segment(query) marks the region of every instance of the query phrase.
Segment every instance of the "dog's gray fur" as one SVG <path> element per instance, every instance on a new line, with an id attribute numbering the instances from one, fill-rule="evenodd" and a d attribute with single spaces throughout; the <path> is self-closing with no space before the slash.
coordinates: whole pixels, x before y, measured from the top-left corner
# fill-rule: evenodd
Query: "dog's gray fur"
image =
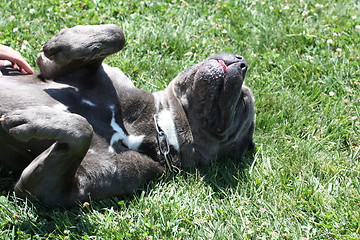
<path id="1" fill-rule="evenodd" d="M 239 158 L 254 145 L 252 137 L 254 128 L 254 101 L 251 91 L 243 83 L 248 64 L 242 57 L 227 53 L 216 55 L 182 72 L 163 90 L 152 94 L 134 87 L 133 83 L 118 69 L 110 67 L 102 63 L 105 57 L 118 51 L 124 46 L 125 38 L 121 29 L 114 25 L 101 25 L 97 26 L 79 26 L 63 30 L 46 43 L 38 57 L 37 63 L 41 71 L 42 80 L 36 75 L 20 75 L 10 69 L 8 75 L 1 78 L 0 97 L 1 101 L 0 112 L 0 161 L 21 175 L 15 186 L 17 196 L 36 198 L 50 205 L 70 206 L 79 201 L 127 195 L 166 171 L 165 156 L 159 152 L 157 125 L 168 137 L 159 142 L 163 149 L 167 147 L 163 145 L 168 139 L 171 159 L 170 167 L 179 168 L 187 168 L 207 163 L 225 156 Z"/>

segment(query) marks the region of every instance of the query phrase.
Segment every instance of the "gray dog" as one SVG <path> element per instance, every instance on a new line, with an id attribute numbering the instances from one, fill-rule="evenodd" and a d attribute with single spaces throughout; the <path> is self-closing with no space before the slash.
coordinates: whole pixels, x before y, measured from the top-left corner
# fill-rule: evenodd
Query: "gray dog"
<path id="1" fill-rule="evenodd" d="M 151 93 L 135 88 L 132 82 L 119 69 L 110 67 L 102 63 L 105 57 L 118 51 L 124 47 L 125 39 L 122 30 L 114 25 L 100 25 L 96 26 L 79 26 L 61 31 L 45 44 L 37 60 L 42 77 L 34 75 L 21 75 L 10 69 L 6 76 L 0 78 L 0 117 L 0 162 L 21 174 L 15 186 L 17 196 L 34 198 L 53 206 L 71 206 L 81 201 L 128 195 L 148 182 L 167 171 L 174 171 L 205 164 L 225 156 L 239 159 L 245 151 L 253 147 L 254 115 L 254 100 L 250 89 L 243 84 L 246 70 L 248 65 L 243 57 L 227 53 L 215 55 L 200 63 L 182 72 L 162 91 Z"/>

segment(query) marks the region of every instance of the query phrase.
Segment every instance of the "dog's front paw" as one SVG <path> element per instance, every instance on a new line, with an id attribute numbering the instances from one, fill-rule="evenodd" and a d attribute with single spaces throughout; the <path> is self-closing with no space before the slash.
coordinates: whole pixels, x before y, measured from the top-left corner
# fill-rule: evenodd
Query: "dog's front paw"
<path id="1" fill-rule="evenodd" d="M 25 141 L 29 140 L 28 135 L 32 133 L 29 132 L 35 132 L 35 129 L 30 126 L 31 125 L 28 118 L 23 116 L 23 111 L 21 110 L 17 110 L 10 113 L 6 114 L 2 116 L 0 121 L 2 128 L 12 136 L 18 139 L 18 140 Z"/>
<path id="2" fill-rule="evenodd" d="M 74 60 L 80 60 L 89 61 L 100 58 L 103 58 L 122 49 L 125 43 L 125 38 L 123 32 L 118 26 L 110 24 L 105 25 L 80 25 L 75 27 L 62 30 L 51 39 L 44 44 L 43 51 L 46 57 L 61 65 L 67 64 Z"/>
<path id="3" fill-rule="evenodd" d="M 22 110 L 16 110 L 2 116 L 0 122 L 3 129 L 16 139 L 26 142 L 32 139 L 43 139 L 62 140 L 66 141 L 78 139 L 84 136 L 87 137 L 92 135 L 92 129 L 89 123 L 82 117 L 78 115 L 60 111 L 47 107 L 32 107 Z"/>

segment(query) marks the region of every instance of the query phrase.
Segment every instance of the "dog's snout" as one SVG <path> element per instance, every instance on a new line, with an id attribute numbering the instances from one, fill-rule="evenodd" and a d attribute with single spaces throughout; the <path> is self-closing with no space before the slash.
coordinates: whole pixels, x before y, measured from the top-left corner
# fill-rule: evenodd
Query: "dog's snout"
<path id="1" fill-rule="evenodd" d="M 217 54 L 210 57 L 210 59 L 215 59 L 219 61 L 220 60 L 227 66 L 228 66 L 235 63 L 239 64 L 240 67 L 242 71 L 246 71 L 248 67 L 248 65 L 244 57 L 240 55 L 236 55 L 229 53 L 219 53 L 221 54 Z"/>

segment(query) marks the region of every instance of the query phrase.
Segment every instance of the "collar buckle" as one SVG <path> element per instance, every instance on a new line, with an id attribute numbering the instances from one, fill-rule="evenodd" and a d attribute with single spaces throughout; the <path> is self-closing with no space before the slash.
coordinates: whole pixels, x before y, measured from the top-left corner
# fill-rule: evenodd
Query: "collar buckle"
<path id="1" fill-rule="evenodd" d="M 165 160 L 167 167 L 174 173 L 179 173 L 180 171 L 180 169 L 173 164 L 173 162 L 172 158 L 170 154 L 170 146 L 168 138 L 166 134 L 159 126 L 157 122 L 157 114 L 154 114 L 153 119 L 154 117 L 155 128 L 157 132 L 157 142 L 159 149 L 160 153 L 162 154 Z"/>

